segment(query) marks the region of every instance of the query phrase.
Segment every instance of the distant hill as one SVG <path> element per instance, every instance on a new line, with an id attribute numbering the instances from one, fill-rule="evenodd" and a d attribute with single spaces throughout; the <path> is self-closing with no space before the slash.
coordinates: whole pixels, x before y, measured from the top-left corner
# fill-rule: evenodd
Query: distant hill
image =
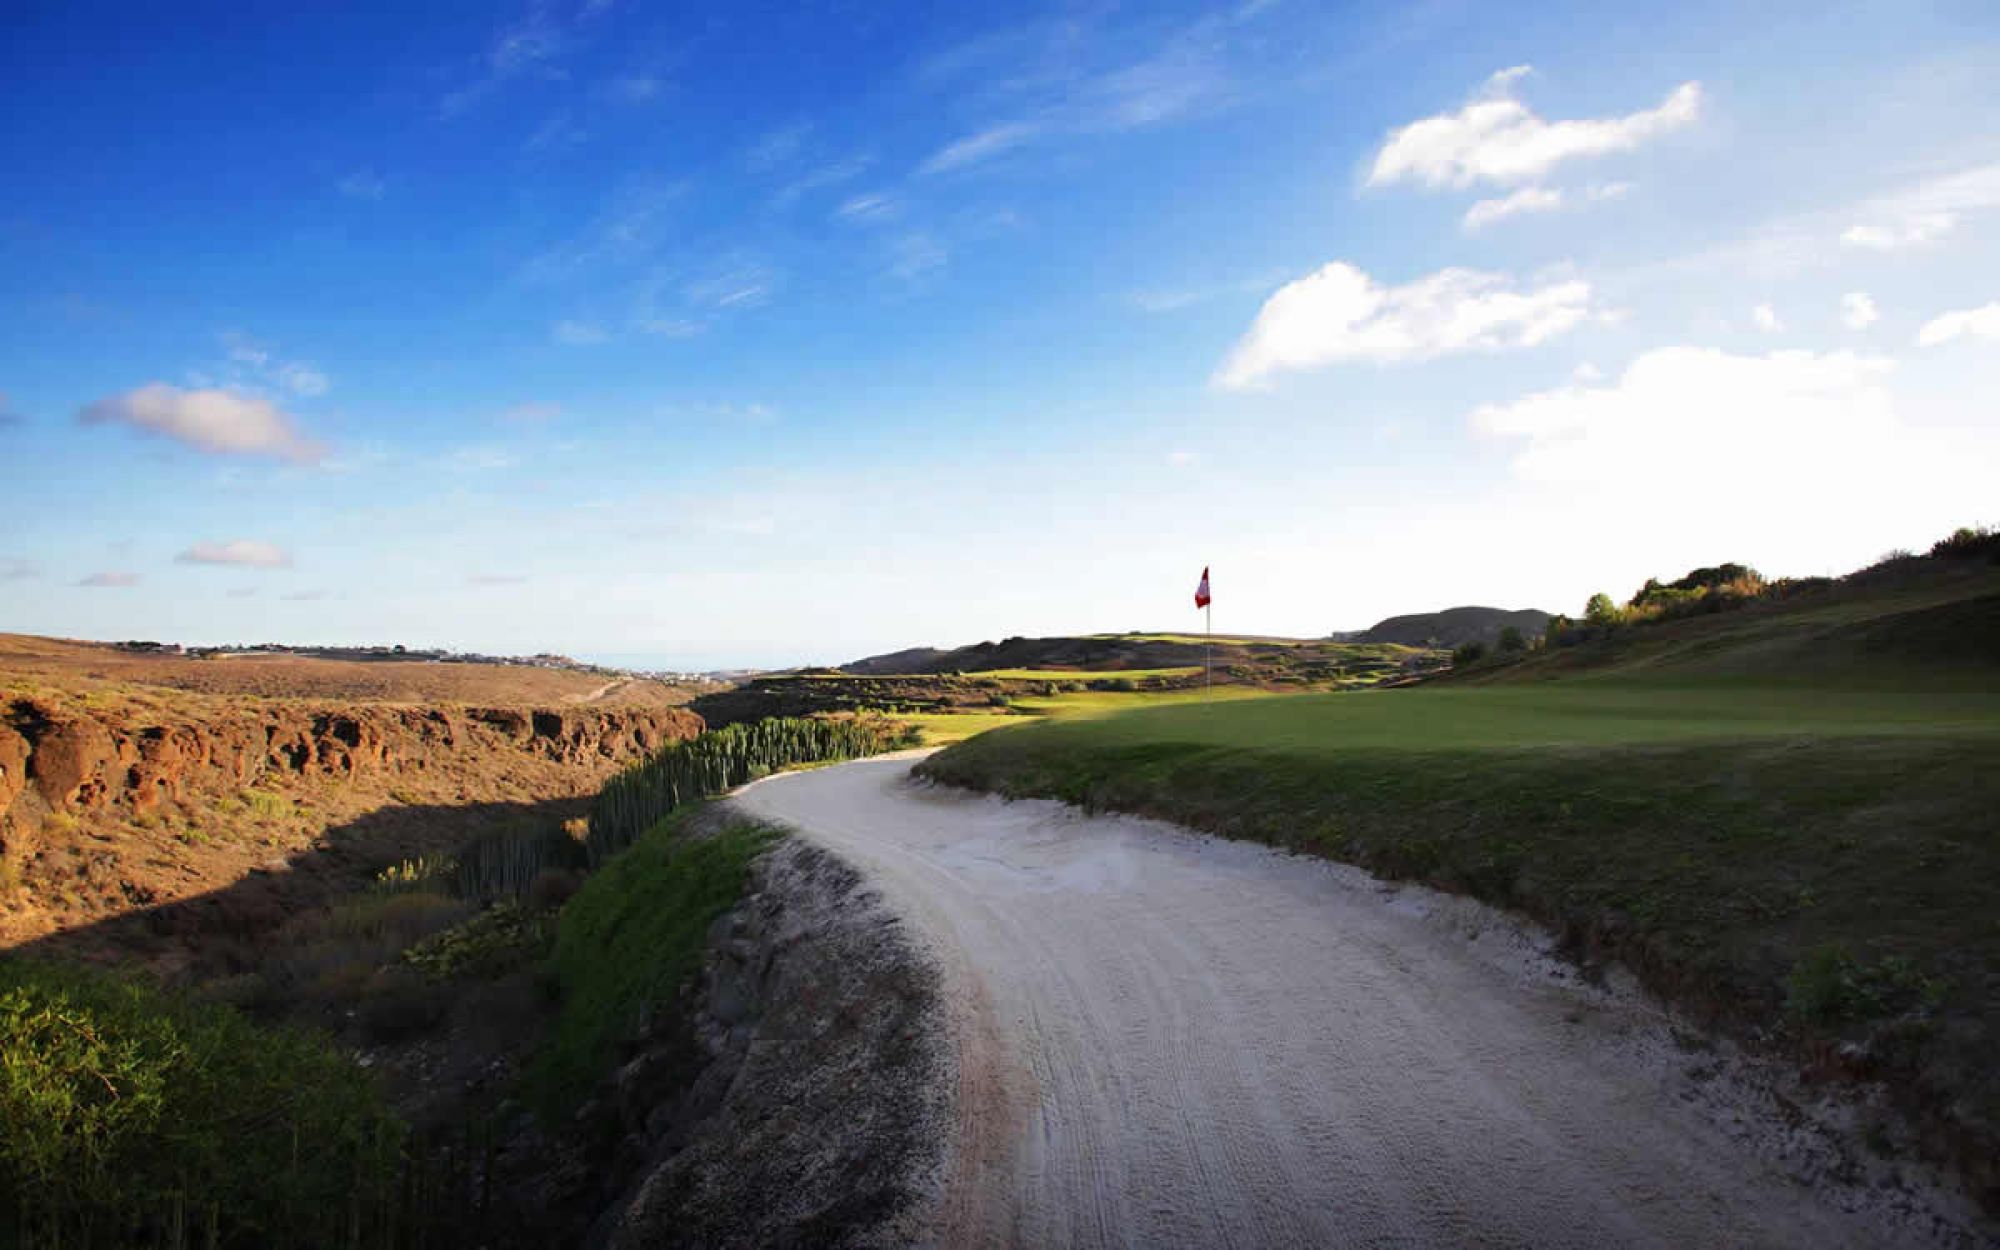
<path id="1" fill-rule="evenodd" d="M 1436 612 L 1401 615 L 1385 619 L 1368 629 L 1346 636 L 1354 642 L 1454 648 L 1475 641 L 1493 645 L 1508 625 L 1518 629 L 1525 638 L 1533 638 L 1543 633 L 1551 617 L 1549 613 L 1531 609 L 1513 611 L 1483 606 L 1462 606 Z"/>
<path id="2" fill-rule="evenodd" d="M 1347 664 L 1367 657 L 1363 640 L 1291 639 L 1260 636 L 1217 636 L 1211 641 L 1198 634 L 1135 633 L 1127 634 L 1029 638 L 1020 636 L 947 650 L 919 647 L 870 657 L 840 666 L 842 672 L 856 676 L 985 673 L 1001 670 L 1061 670 L 1108 673 L 1202 665 L 1209 650 L 1218 673 L 1230 666 L 1295 668 L 1313 664 Z"/>

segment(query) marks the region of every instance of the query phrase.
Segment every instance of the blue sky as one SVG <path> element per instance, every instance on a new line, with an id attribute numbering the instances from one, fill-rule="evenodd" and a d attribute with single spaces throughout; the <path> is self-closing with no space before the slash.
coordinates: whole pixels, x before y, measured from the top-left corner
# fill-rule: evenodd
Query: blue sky
<path id="1" fill-rule="evenodd" d="M 835 661 L 894 647 L 1038 633 L 1191 626 L 1194 576 L 1214 565 L 1218 628 L 1311 634 L 1461 601 L 1575 610 L 1588 595 L 1729 558 L 1779 573 L 1838 572 L 2000 510 L 2000 15 L 1987 2 L 1676 6 L 1642 15 L 1564 5 L 700 6 L 571 3 L 257 10 L 44 4 L 11 14 L 0 119 L 0 628 L 90 637 L 367 642 L 648 657 L 695 666 Z"/>

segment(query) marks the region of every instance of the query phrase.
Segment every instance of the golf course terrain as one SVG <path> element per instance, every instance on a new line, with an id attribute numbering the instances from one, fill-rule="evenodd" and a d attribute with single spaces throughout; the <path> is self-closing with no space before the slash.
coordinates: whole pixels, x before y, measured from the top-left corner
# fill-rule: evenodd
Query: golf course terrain
<path id="1" fill-rule="evenodd" d="M 1660 595 L 1598 609 L 1594 624 L 1563 622 L 1510 657 L 1468 657 L 1456 673 L 1409 689 L 1184 704 L 1092 718 L 1069 717 L 979 734 L 931 758 L 922 771 L 941 782 L 1167 818 L 1211 831 L 1352 862 L 1522 910 L 1557 929 L 1585 966 L 1616 957 L 1689 1014 L 1800 1058 L 1824 1075 L 1885 1081 L 1933 1154 L 1956 1164 L 1992 1203 L 2000 1168 L 2000 746 L 2000 574 L 1987 539 L 1880 565 L 1842 580 L 1687 590 L 1671 613 L 1647 609 Z"/>

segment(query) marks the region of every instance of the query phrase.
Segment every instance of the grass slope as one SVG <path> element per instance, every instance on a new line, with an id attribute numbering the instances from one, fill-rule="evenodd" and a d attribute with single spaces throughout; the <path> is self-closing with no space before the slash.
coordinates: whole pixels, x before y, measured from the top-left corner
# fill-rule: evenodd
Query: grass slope
<path id="1" fill-rule="evenodd" d="M 710 925 L 740 899 L 751 861 L 777 837 L 773 830 L 735 822 L 705 837 L 688 837 L 686 826 L 700 806 L 686 806 L 666 818 L 591 876 L 562 911 L 549 969 L 562 997 L 559 1014 L 525 1082 L 532 1099 L 546 1113 L 556 1115 L 573 1106 L 604 1073 L 617 1047 L 658 1011 L 671 1011 L 681 991 L 699 969 Z"/>
<path id="2" fill-rule="evenodd" d="M 1583 648 L 1502 682 L 1162 708 L 1094 719 L 1068 718 L 980 735 L 933 758 L 925 768 L 944 782 L 1156 815 L 1226 834 L 1348 860 L 1523 909 L 1564 931 L 1581 949 L 1625 957 L 1658 989 L 1729 1024 L 1778 1034 L 1821 1056 L 1845 1040 L 1864 1045 L 1863 1067 L 1889 1078 L 1928 1129 L 1931 1145 L 1961 1162 L 1977 1185 L 2000 1187 L 2000 976 L 2000 686 L 1982 663 L 1934 662 L 1959 650 L 1905 645 L 1945 617 L 1980 620 L 1976 584 L 1950 591 L 1901 589 L 1842 597 L 1790 615 L 1746 612 L 1665 626 L 1607 656 Z M 1813 660 L 1808 675 L 1771 668 L 1779 654 Z"/>

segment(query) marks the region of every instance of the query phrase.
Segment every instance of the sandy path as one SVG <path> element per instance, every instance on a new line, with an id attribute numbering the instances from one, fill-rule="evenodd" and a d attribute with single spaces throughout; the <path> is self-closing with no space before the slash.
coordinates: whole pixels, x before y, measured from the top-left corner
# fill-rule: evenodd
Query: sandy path
<path id="1" fill-rule="evenodd" d="M 960 1060 L 961 1126 L 945 1200 L 947 1245 L 1843 1246 L 1954 1240 L 1918 1208 L 1946 1200 L 1810 1181 L 1827 1164 L 1810 1132 L 1764 1117 L 1712 1054 L 1677 1050 L 1662 1018 L 1635 995 L 1578 984 L 1516 927 L 1481 908 L 1416 889 L 1392 890 L 1354 870 L 1125 818 L 1086 818 L 1056 804 L 966 796 L 910 783 L 906 757 L 770 778 L 736 799 L 750 813 L 793 825 L 861 867 L 944 961 Z"/>

